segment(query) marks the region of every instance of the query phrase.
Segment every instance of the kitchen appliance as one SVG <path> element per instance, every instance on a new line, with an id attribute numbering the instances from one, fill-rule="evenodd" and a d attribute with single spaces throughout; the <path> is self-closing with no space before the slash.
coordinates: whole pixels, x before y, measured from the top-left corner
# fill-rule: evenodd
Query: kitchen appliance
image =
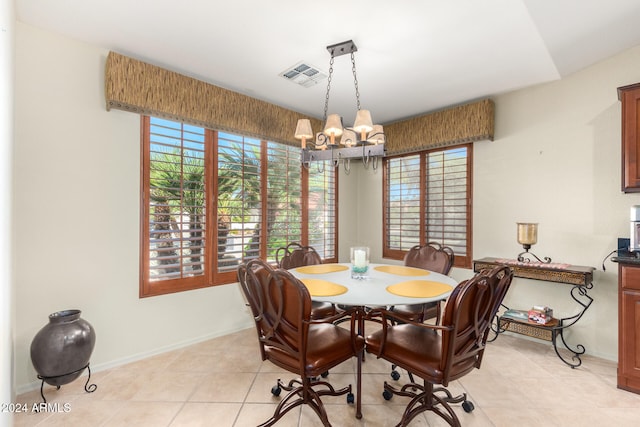
<path id="1" fill-rule="evenodd" d="M 629 248 L 630 252 L 640 252 L 640 205 L 633 205 L 630 210 L 630 246 Z"/>

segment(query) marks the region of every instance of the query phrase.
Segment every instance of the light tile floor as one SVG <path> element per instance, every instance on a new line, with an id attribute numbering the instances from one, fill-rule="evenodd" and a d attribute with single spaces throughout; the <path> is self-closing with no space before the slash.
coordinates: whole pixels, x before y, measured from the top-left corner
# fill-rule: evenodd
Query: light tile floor
<path id="1" fill-rule="evenodd" d="M 278 400 L 269 393 L 277 378 L 288 379 L 292 376 L 269 363 L 261 361 L 254 329 L 250 329 L 94 374 L 91 379 L 98 385 L 94 393 L 84 392 L 84 376 L 58 390 L 46 385 L 45 394 L 49 403 L 58 405 L 59 412 L 28 412 L 14 415 L 14 426 L 140 426 L 163 427 L 194 426 L 233 427 L 256 426 L 270 417 Z M 459 404 L 453 406 L 463 426 L 475 427 L 496 426 L 500 427 L 607 426 L 640 426 L 640 395 L 616 389 L 616 363 L 584 355 L 582 366 L 573 370 L 561 362 L 547 343 L 534 341 L 506 333 L 488 345 L 481 368 L 454 382 L 449 388 L 454 394 L 465 391 L 476 407 L 472 413 L 465 413 Z M 363 419 L 356 420 L 354 407 L 347 404 L 344 396 L 323 398 L 333 427 L 362 426 L 373 427 L 396 426 L 409 399 L 396 396 L 389 402 L 382 398 L 382 383 L 390 380 L 390 365 L 367 354 L 363 369 Z M 311 408 L 303 406 L 288 413 L 276 426 L 322 426 Z M 355 382 L 355 360 L 333 369 L 327 379 L 337 387 Z M 430 413 L 416 417 L 410 426 L 444 426 L 443 420 Z M 41 401 L 38 390 L 17 397 L 19 402 L 30 406 Z"/>

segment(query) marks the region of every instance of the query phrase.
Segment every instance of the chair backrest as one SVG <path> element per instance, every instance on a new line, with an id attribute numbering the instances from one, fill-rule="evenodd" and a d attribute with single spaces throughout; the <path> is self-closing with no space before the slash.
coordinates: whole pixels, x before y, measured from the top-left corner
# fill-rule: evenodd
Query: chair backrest
<path id="1" fill-rule="evenodd" d="M 303 366 L 311 311 L 311 297 L 306 287 L 297 279 L 284 269 L 275 269 L 260 259 L 255 259 L 241 265 L 238 270 L 238 277 L 241 288 L 250 306 L 256 326 L 263 360 L 267 358 L 265 346 L 276 348 L 300 360 L 301 370 Z"/>
<path id="2" fill-rule="evenodd" d="M 480 367 L 490 327 L 500 305 L 512 281 L 513 273 L 508 266 L 499 266 L 489 270 L 482 270 L 471 279 L 461 282 L 450 295 L 445 308 L 442 320 L 442 326 L 452 328 L 442 332 L 442 352 L 441 367 L 443 374 L 443 384 L 446 388 L 449 381 L 459 378 L 474 369 Z"/>
<path id="3" fill-rule="evenodd" d="M 442 246 L 434 241 L 423 246 L 417 245 L 409 250 L 405 256 L 404 261 L 405 266 L 415 267 L 429 270 L 448 275 L 453 265 L 455 256 L 453 250 L 446 246 Z"/>
<path id="4" fill-rule="evenodd" d="M 279 248 L 276 252 L 276 262 L 280 268 L 286 269 L 290 269 L 303 266 L 321 264 L 322 260 L 320 256 L 313 247 L 307 246 L 303 246 L 298 243 L 293 242 L 284 247 Z"/>

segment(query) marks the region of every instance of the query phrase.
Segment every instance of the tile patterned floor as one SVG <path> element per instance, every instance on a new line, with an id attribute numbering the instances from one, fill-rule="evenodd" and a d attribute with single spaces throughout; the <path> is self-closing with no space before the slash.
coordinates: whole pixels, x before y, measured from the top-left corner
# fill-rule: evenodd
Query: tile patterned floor
<path id="1" fill-rule="evenodd" d="M 256 426 L 270 417 L 278 400 L 269 393 L 277 378 L 288 379 L 292 376 L 260 358 L 254 329 L 249 329 L 95 374 L 91 377 L 99 388 L 93 393 L 84 393 L 84 382 L 79 379 L 56 391 L 54 387 L 44 387 L 48 402 L 58 406 L 59 412 L 28 412 L 14 415 L 14 426 L 115 426 L 185 427 L 190 426 L 235 427 Z M 465 391 L 476 409 L 468 414 L 458 405 L 453 406 L 464 427 L 597 426 L 609 425 L 634 427 L 640 424 L 640 395 L 616 389 L 616 363 L 585 355 L 581 368 L 572 369 L 563 364 L 547 344 L 508 334 L 488 345 L 482 367 L 448 387 L 454 393 Z M 371 427 L 396 426 L 408 400 L 397 396 L 386 402 L 381 395 L 383 381 L 390 380 L 388 363 L 368 355 L 363 367 L 363 419 L 356 420 L 354 407 L 347 404 L 344 396 L 323 398 L 333 427 Z M 303 407 L 293 410 L 277 423 L 277 427 L 322 426 L 311 408 Z M 355 360 L 333 369 L 327 379 L 336 386 L 355 384 Z M 444 426 L 445 422 L 432 414 L 417 416 L 410 426 Z M 18 396 L 18 401 L 29 406 L 40 401 L 39 390 Z"/>

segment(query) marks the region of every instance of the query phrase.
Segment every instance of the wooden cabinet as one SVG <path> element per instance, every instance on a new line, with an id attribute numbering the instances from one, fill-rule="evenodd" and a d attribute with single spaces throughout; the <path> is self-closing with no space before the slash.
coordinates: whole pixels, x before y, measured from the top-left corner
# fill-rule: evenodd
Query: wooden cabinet
<path id="1" fill-rule="evenodd" d="M 640 192 L 640 83 L 636 84 L 630 85 L 618 88 L 618 97 L 622 104 L 622 192 Z"/>
<path id="2" fill-rule="evenodd" d="M 627 264 L 619 261 L 619 321 L 618 380 L 618 388 L 634 392 L 640 394 L 640 264 Z"/>

